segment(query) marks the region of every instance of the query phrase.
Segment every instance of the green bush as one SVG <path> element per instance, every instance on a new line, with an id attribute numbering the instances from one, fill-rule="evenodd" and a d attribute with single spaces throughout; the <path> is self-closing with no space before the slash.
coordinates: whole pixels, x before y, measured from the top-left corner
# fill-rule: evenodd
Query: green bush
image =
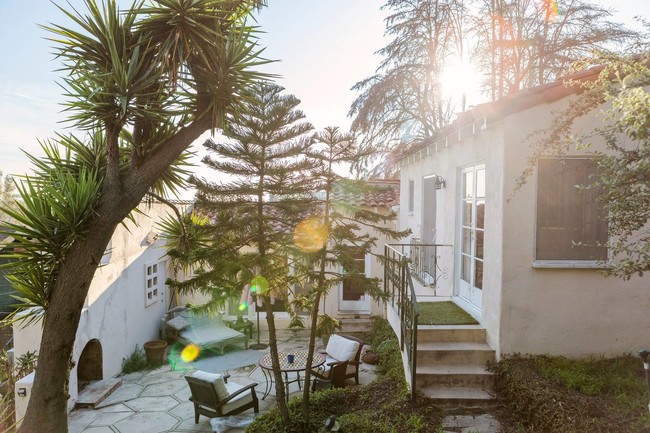
<path id="1" fill-rule="evenodd" d="M 638 358 L 622 357 L 611 359 L 592 359 L 574 360 L 561 357 L 512 355 L 502 360 L 492 368 L 497 374 L 497 392 L 504 402 L 514 424 L 518 424 L 521 432 L 550 433 L 611 433 L 650 433 L 650 419 L 647 415 L 647 398 L 641 363 Z"/>
<path id="2" fill-rule="evenodd" d="M 127 357 L 122 359 L 121 369 L 123 374 L 126 374 L 142 370 L 148 368 L 149 366 L 146 356 L 143 349 L 136 345 L 134 352 Z"/>
<path id="3" fill-rule="evenodd" d="M 277 433 L 320 432 L 326 418 L 331 415 L 336 415 L 342 431 L 360 433 L 415 433 L 431 431 L 440 424 L 440 415 L 425 402 L 412 403 L 408 398 L 407 388 L 397 339 L 389 325 L 384 319 L 375 317 L 369 343 L 379 355 L 376 380 L 368 385 L 320 391 L 310 396 L 310 420 L 306 424 L 302 417 L 302 398 L 296 397 L 289 404 L 289 412 L 294 425 L 285 428 L 278 412 L 274 409 L 257 417 L 246 431 L 250 433 Z"/>

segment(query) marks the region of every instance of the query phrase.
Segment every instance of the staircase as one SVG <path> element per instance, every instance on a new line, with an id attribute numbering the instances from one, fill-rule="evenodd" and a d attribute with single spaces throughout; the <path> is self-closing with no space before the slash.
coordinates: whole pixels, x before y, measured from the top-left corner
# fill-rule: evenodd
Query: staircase
<path id="1" fill-rule="evenodd" d="M 373 320 L 368 316 L 362 316 L 360 317 L 343 317 L 339 319 L 342 326 L 340 333 L 347 333 L 371 332 Z"/>
<path id="2" fill-rule="evenodd" d="M 418 329 L 417 360 L 417 370 L 416 381 L 418 390 L 447 408 L 483 408 L 493 403 L 494 374 L 487 370 L 486 363 L 495 361 L 495 353 L 486 342 L 486 329 L 479 325 L 425 326 L 420 325 Z"/>

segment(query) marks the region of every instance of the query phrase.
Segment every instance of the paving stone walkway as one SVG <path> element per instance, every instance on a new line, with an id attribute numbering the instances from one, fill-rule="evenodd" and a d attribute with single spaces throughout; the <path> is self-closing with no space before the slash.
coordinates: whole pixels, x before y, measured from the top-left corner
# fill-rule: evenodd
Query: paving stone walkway
<path id="1" fill-rule="evenodd" d="M 499 433 L 501 430 L 501 424 L 490 414 L 479 414 L 475 415 L 454 415 L 446 416 L 443 420 L 443 425 L 444 433 Z"/>
<path id="2" fill-rule="evenodd" d="M 69 414 L 69 433 L 208 433 L 213 431 L 208 417 L 201 416 L 198 424 L 195 424 L 193 406 L 189 401 L 190 391 L 184 376 L 193 372 L 194 368 L 189 364 L 177 364 L 173 371 L 168 364 L 152 371 L 134 373 L 122 376 L 123 384 L 94 409 L 76 409 Z M 445 433 L 499 433 L 499 423 L 489 415 L 446 416 L 443 425 Z M 256 364 L 246 367 L 229 371 L 232 380 L 242 384 L 256 382 L 260 384 L 256 389 L 259 399 L 264 394 L 265 378 L 260 368 Z M 309 335 L 304 331 L 283 330 L 278 332 L 278 345 L 281 350 L 297 349 L 306 347 Z M 360 383 L 365 384 L 372 382 L 375 377 L 374 366 L 363 364 L 360 371 Z M 275 405 L 274 388 L 265 400 L 260 400 L 260 412 L 267 411 Z M 290 398 L 302 392 L 294 382 L 290 388 Z M 230 428 L 227 433 L 243 433 L 244 429 Z"/>

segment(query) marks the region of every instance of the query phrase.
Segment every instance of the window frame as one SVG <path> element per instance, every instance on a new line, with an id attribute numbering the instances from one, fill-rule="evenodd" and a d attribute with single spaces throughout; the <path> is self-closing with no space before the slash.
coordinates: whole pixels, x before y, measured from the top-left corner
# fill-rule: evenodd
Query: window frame
<path id="1" fill-rule="evenodd" d="M 155 304 L 162 296 L 162 291 L 163 287 L 162 278 L 163 276 L 161 271 L 163 266 L 163 262 L 155 261 L 144 264 L 144 294 L 145 308 Z M 151 267 L 151 273 L 148 272 Z M 149 284 L 151 280 L 151 285 Z"/>
<path id="2" fill-rule="evenodd" d="M 551 160 L 560 161 L 575 161 L 577 160 L 593 162 L 593 158 L 586 156 L 565 156 L 561 157 L 548 157 L 540 158 L 537 164 L 537 180 L 535 194 L 535 209 L 534 242 L 533 260 L 532 267 L 539 269 L 601 269 L 606 267 L 610 259 L 609 250 L 604 250 L 605 258 L 544 258 L 542 259 L 538 258 L 540 211 L 540 190 L 542 179 L 542 174 L 540 165 L 540 161 L 547 161 Z M 605 222 L 605 241 L 607 241 L 609 236 L 609 231 Z M 597 203 L 597 201 L 594 200 L 586 202 L 591 203 Z M 597 213 L 602 215 L 602 211 L 596 209 Z M 590 176 L 596 173 L 592 171 L 589 175 Z M 593 169 L 597 168 L 594 163 Z M 580 186 L 580 183 L 575 184 Z"/>

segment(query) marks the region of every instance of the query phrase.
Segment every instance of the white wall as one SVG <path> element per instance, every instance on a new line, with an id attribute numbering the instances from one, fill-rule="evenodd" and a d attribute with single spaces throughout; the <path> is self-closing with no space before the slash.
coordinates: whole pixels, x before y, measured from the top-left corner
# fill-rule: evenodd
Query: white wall
<path id="1" fill-rule="evenodd" d="M 440 250 L 441 260 L 440 265 L 447 269 L 447 278 L 441 278 L 436 289 L 437 296 L 451 296 L 456 294 L 455 290 L 459 242 L 458 235 L 459 199 L 462 169 L 469 166 L 484 163 L 486 167 L 486 193 L 483 288 L 482 293 L 482 309 L 478 311 L 471 311 L 486 329 L 488 341 L 493 348 L 498 348 L 500 325 L 502 247 L 501 242 L 503 227 L 502 211 L 504 199 L 502 190 L 503 142 L 500 125 L 492 125 L 486 130 L 482 130 L 477 126 L 472 134 L 472 127 L 463 130 L 460 142 L 457 134 L 453 134 L 447 141 L 441 140 L 437 146 L 431 145 L 409 163 L 401 167 L 401 202 L 399 218 L 400 229 L 412 228 L 414 237 L 421 237 L 422 215 L 423 177 L 435 174 L 442 176 L 446 181 L 446 188 L 437 191 L 437 224 L 436 244 L 450 244 L 454 247 Z M 409 213 L 406 205 L 408 201 L 408 179 L 415 179 L 415 196 L 414 211 Z"/>
<path id="2" fill-rule="evenodd" d="M 501 352 L 545 353 L 578 356 L 592 354 L 614 355 L 637 350 L 647 346 L 650 341 L 650 278 L 635 278 L 628 281 L 613 277 L 605 278 L 596 269 L 533 269 L 535 244 L 536 194 L 536 175 L 533 175 L 525 186 L 504 207 L 503 258 L 503 305 L 501 329 Z M 566 99 L 550 106 L 542 105 L 512 116 L 504 126 L 507 133 L 506 168 L 504 174 L 504 195 L 512 194 L 517 176 L 521 173 L 530 150 L 529 143 L 522 142 L 533 127 L 541 128 L 550 123 L 552 111 L 567 103 Z M 601 118 L 593 118 L 577 122 L 574 133 L 589 132 Z M 570 154 L 580 154 L 573 149 Z M 601 147 L 596 143 L 594 150 Z"/>
<path id="3" fill-rule="evenodd" d="M 135 350 L 136 345 L 141 348 L 146 341 L 159 338 L 159 334 L 162 317 L 169 299 L 165 296 L 164 283 L 166 276 L 162 274 L 162 288 L 160 297 L 153 305 L 145 306 L 145 263 L 164 260 L 164 251 L 161 238 L 149 244 L 146 236 L 152 231 L 159 231 L 156 226 L 160 218 L 172 211 L 166 206 L 158 203 L 150 205 L 142 205 L 138 208 L 145 214 L 135 214 L 136 225 L 130 221 L 118 227 L 112 238 L 112 252 L 109 263 L 99 268 L 95 274 L 81 316 L 73 351 L 73 359 L 75 366 L 70 373 L 70 397 L 67 408 L 72 409 L 77 398 L 77 370 L 76 365 L 85 346 L 91 339 L 97 339 L 101 343 L 103 355 L 103 377 L 108 378 L 120 373 L 122 360 Z M 15 352 L 17 357 L 29 350 L 38 350 L 40 343 L 41 328 L 39 323 L 24 328 L 14 325 L 14 338 Z"/>

